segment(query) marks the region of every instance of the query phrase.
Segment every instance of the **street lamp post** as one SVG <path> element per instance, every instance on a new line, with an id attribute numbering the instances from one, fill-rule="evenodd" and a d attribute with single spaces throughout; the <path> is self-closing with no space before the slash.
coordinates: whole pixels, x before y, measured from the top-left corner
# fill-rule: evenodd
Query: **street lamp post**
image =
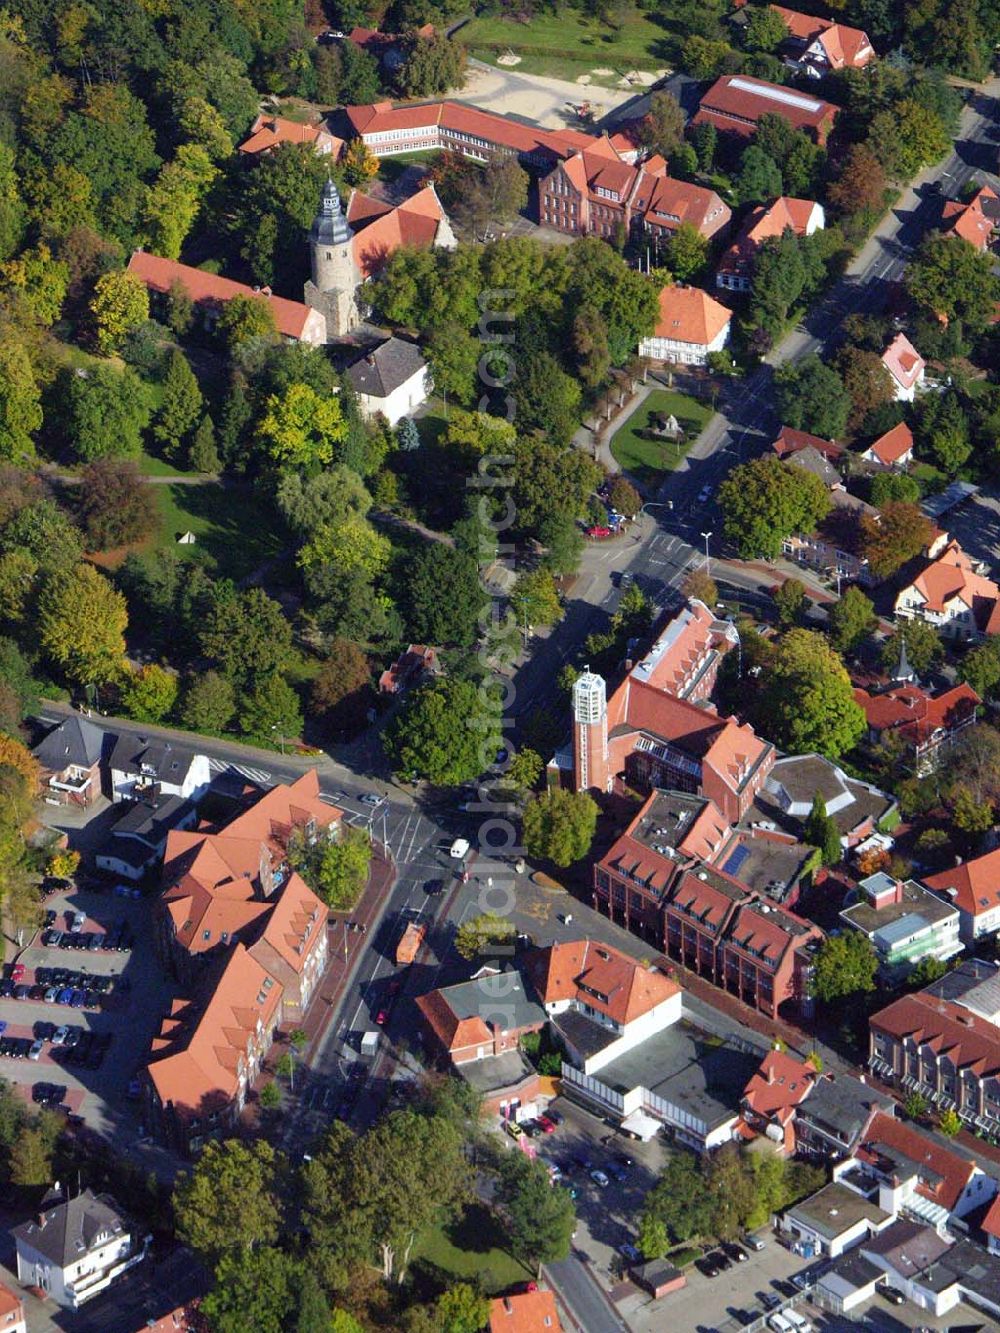
<path id="1" fill-rule="evenodd" d="M 277 726 L 271 726 L 272 733 L 277 733 L 279 740 L 281 754 L 284 755 L 284 737 Z"/>
<path id="2" fill-rule="evenodd" d="M 707 532 L 702 532 L 701 535 L 705 542 L 705 569 L 706 575 L 710 575 L 710 565 L 709 544 L 709 540 L 713 534 L 711 530 Z"/>

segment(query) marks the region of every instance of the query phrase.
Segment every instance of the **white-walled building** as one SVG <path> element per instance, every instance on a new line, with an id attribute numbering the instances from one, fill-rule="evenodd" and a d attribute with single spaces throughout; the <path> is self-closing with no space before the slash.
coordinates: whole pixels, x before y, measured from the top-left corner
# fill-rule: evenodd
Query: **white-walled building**
<path id="1" fill-rule="evenodd" d="M 881 360 L 890 374 L 895 398 L 900 401 L 913 402 L 917 388 L 924 382 L 926 363 L 904 334 L 901 332 L 896 335 L 883 354 Z"/>
<path id="2" fill-rule="evenodd" d="M 18 1279 L 23 1285 L 40 1288 L 59 1305 L 73 1309 L 109 1287 L 122 1275 L 144 1259 L 152 1239 L 149 1235 L 140 1240 L 122 1216 L 115 1201 L 109 1195 L 95 1195 L 89 1188 L 69 1200 L 60 1193 L 50 1192 L 36 1217 L 14 1228 Z"/>
<path id="3" fill-rule="evenodd" d="M 149 738 L 132 733 L 116 736 L 109 763 L 113 801 L 138 800 L 156 793 L 160 796 L 177 796 L 197 801 L 207 790 L 212 780 L 208 757 L 158 738 Z"/>
<path id="4" fill-rule="evenodd" d="M 365 354 L 349 368 L 347 373 L 363 414 L 369 418 L 381 413 L 393 427 L 404 417 L 413 415 L 417 408 L 427 401 L 431 387 L 430 374 L 426 363 L 415 345 L 393 336 Z"/>
<path id="5" fill-rule="evenodd" d="M 638 354 L 651 359 L 689 365 L 705 365 L 709 354 L 723 349 L 729 338 L 731 312 L 702 289 L 688 286 L 664 286 L 659 296 L 659 317 L 652 336 L 641 341 Z"/>

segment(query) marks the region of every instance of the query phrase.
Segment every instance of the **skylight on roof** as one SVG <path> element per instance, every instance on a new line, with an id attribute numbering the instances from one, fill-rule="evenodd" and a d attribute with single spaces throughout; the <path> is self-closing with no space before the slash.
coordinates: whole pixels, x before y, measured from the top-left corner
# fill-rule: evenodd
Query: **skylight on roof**
<path id="1" fill-rule="evenodd" d="M 756 96 L 778 102 L 784 105 L 813 113 L 819 112 L 823 106 L 822 101 L 775 86 L 766 85 L 762 86 L 745 79 L 737 77 L 731 80 L 729 86 Z"/>

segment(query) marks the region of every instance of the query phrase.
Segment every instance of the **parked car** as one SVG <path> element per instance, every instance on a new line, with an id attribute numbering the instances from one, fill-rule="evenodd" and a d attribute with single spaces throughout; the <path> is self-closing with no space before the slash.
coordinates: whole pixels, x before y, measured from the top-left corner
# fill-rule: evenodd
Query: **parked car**
<path id="1" fill-rule="evenodd" d="M 635 1246 L 630 1243 L 623 1243 L 619 1248 L 619 1252 L 629 1263 L 638 1263 L 642 1261 L 642 1256 L 640 1252 Z"/>
<path id="2" fill-rule="evenodd" d="M 749 1258 L 748 1254 L 742 1246 L 734 1242 L 725 1244 L 723 1248 L 726 1254 L 732 1259 L 739 1263 L 747 1262 Z"/>
<path id="3" fill-rule="evenodd" d="M 714 1278 L 718 1276 L 721 1270 L 715 1263 L 711 1255 L 707 1255 L 695 1260 L 695 1267 L 707 1278 Z"/>
<path id="4" fill-rule="evenodd" d="M 590 1171 L 590 1177 L 592 1181 L 602 1188 L 607 1187 L 610 1183 L 609 1178 L 602 1170 L 595 1168 Z"/>
<path id="5" fill-rule="evenodd" d="M 513 1120 L 508 1120 L 504 1122 L 504 1130 L 510 1137 L 516 1141 L 522 1137 L 523 1130 L 520 1124 Z"/>
<path id="6" fill-rule="evenodd" d="M 62 1005 L 71 1005 L 73 994 L 73 987 L 65 987 L 59 991 L 57 1002 Z"/>
<path id="7" fill-rule="evenodd" d="M 725 1271 L 729 1269 L 733 1266 L 733 1262 L 721 1249 L 712 1252 L 710 1257 L 715 1264 L 721 1271 Z"/>
<path id="8" fill-rule="evenodd" d="M 443 893 L 445 885 L 443 879 L 437 878 L 426 881 L 424 888 L 425 893 L 430 896 L 436 896 Z"/>
<path id="9" fill-rule="evenodd" d="M 557 1126 L 563 1123 L 563 1117 L 561 1113 L 550 1107 L 545 1111 L 545 1117 L 555 1125 Z"/>
<path id="10" fill-rule="evenodd" d="M 2 1037 L 5 1032 L 8 1025 L 5 1020 L 0 1020 L 0 1037 Z"/>
<path id="11" fill-rule="evenodd" d="M 901 1291 L 894 1287 L 887 1284 L 879 1288 L 882 1295 L 888 1302 L 899 1307 L 905 1303 L 905 1296 Z"/>
<path id="12" fill-rule="evenodd" d="M 611 528 L 604 525 L 592 525 L 586 529 L 587 535 L 592 538 L 606 538 L 611 536 Z"/>
<path id="13" fill-rule="evenodd" d="M 522 1128 L 529 1138 L 536 1138 L 540 1136 L 542 1131 L 539 1125 L 534 1120 L 528 1120 L 521 1122 Z"/>
<path id="14" fill-rule="evenodd" d="M 606 1166 L 606 1171 L 616 1182 L 621 1183 L 627 1180 L 628 1175 L 627 1170 L 618 1163 L 611 1163 Z"/>
<path id="15" fill-rule="evenodd" d="M 9 972 L 10 979 L 16 983 L 21 981 L 24 977 L 26 972 L 25 964 L 19 962 L 12 965 Z"/>
<path id="16" fill-rule="evenodd" d="M 774 1292 L 763 1291 L 758 1294 L 758 1298 L 765 1311 L 772 1311 L 777 1309 L 781 1304 L 781 1297 Z"/>
<path id="17" fill-rule="evenodd" d="M 14 992 L 14 998 L 20 1000 L 25 1000 L 31 997 L 32 987 L 23 983 L 16 986 Z"/>
<path id="18" fill-rule="evenodd" d="M 552 1120 L 548 1114 L 544 1113 L 538 1116 L 536 1123 L 545 1134 L 550 1134 L 556 1131 L 556 1122 Z"/>
<path id="19" fill-rule="evenodd" d="M 32 1060 L 38 1060 L 43 1052 L 44 1046 L 44 1041 L 37 1037 L 31 1044 L 28 1054 L 28 1058 Z"/>
<path id="20" fill-rule="evenodd" d="M 376 792 L 369 792 L 364 794 L 361 798 L 361 803 L 371 806 L 376 806 L 380 804 L 382 799 Z"/>
<path id="21" fill-rule="evenodd" d="M 69 1034 L 69 1027 L 63 1024 L 54 1031 L 52 1038 L 52 1045 L 57 1047 L 65 1045 Z"/>
<path id="22" fill-rule="evenodd" d="M 756 1252 L 762 1251 L 765 1247 L 765 1242 L 758 1236 L 749 1234 L 742 1237 L 742 1244 L 749 1250 Z"/>

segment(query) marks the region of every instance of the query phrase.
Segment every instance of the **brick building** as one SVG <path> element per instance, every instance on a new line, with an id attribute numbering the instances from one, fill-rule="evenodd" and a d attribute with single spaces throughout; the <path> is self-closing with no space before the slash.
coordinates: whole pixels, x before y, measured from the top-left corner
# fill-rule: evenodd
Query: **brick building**
<path id="1" fill-rule="evenodd" d="M 722 255 L 716 274 L 716 285 L 721 288 L 741 292 L 749 291 L 752 281 L 755 256 L 765 241 L 781 237 L 787 229 L 800 238 L 810 236 L 825 226 L 825 213 L 821 205 L 815 201 L 781 196 L 771 204 L 758 206 L 750 212 L 736 240 Z"/>
<path id="2" fill-rule="evenodd" d="M 839 108 L 816 97 L 779 85 L 744 75 L 726 75 L 719 78 L 703 96 L 693 124 L 711 123 L 718 131 L 746 138 L 755 134 L 758 119 L 765 114 L 778 115 L 796 129 L 801 129 L 823 147 L 833 127 Z"/>

